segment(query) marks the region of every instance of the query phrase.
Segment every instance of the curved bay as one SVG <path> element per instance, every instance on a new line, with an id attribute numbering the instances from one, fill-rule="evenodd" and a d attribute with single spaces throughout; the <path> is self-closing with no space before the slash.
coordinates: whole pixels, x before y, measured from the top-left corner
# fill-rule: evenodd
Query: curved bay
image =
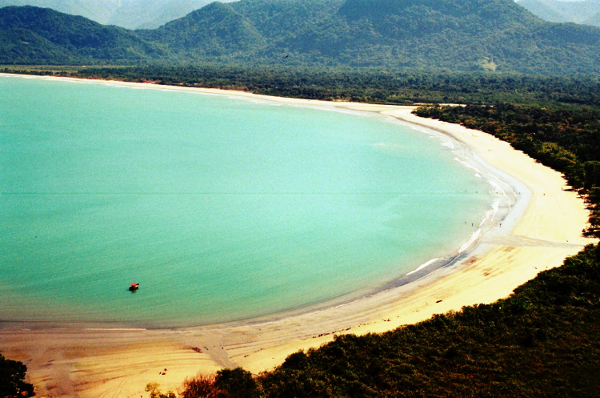
<path id="1" fill-rule="evenodd" d="M 91 321 L 122 322 L 143 325 L 189 325 L 244 319 L 304 307 L 343 296 L 364 294 L 400 277 L 432 259 L 453 254 L 470 236 L 491 205 L 488 183 L 455 159 L 456 154 L 437 137 L 424 134 L 379 115 L 343 113 L 193 93 L 135 89 L 101 84 L 74 83 L 7 77 L 0 79 L 0 138 L 3 143 L 0 161 L 0 247 L 0 292 L 3 298 L 0 309 L 5 320 Z M 126 291 L 130 282 L 140 282 L 140 289 L 134 295 Z"/>

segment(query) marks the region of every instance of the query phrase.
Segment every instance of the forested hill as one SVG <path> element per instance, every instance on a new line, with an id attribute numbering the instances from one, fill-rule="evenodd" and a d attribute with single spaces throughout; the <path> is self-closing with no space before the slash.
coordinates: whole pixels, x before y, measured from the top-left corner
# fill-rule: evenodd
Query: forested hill
<path id="1" fill-rule="evenodd" d="M 128 63 L 168 56 L 165 51 L 161 51 L 158 45 L 142 39 L 132 31 L 112 26 L 104 26 L 83 17 L 64 14 L 50 9 L 27 6 L 23 7 L 8 7 L 0 9 L 0 64 L 69 64 L 102 63 Z"/>
<path id="2" fill-rule="evenodd" d="M 267 64 L 280 65 L 384 67 L 390 69 L 410 68 L 460 70 L 481 70 L 549 74 L 600 73 L 600 28 L 570 24 L 556 24 L 541 20 L 511 0 L 243 0 L 230 3 L 212 3 L 158 29 L 134 31 L 100 25 L 84 19 L 34 7 L 8 7 L 0 9 L 0 64 L 26 63 L 31 64 L 167 63 L 172 64 L 202 62 Z"/>

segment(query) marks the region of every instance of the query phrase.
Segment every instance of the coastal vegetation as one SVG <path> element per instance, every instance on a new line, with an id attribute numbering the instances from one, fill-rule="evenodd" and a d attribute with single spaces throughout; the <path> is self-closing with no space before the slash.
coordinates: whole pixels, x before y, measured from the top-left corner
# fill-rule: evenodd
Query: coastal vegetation
<path id="1" fill-rule="evenodd" d="M 564 76 L 544 76 L 510 73 L 430 71 L 415 69 L 400 71 L 391 71 L 381 68 L 263 66 L 202 63 L 188 66 L 163 66 L 159 65 L 135 66 L 96 66 L 0 65 L 0 72 L 80 78 L 112 80 L 182 86 L 239 90 L 260 94 L 296 98 L 374 103 L 397 105 L 412 105 L 421 103 L 492 104 L 499 102 L 540 106 L 560 106 L 575 108 L 582 106 L 600 107 L 600 75 Z"/>

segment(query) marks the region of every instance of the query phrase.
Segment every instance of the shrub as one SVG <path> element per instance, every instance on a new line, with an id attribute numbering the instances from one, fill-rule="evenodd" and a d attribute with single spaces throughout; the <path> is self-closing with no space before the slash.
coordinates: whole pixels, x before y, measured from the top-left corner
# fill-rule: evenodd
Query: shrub
<path id="1" fill-rule="evenodd" d="M 230 396 L 228 393 L 218 388 L 215 382 L 217 378 L 213 375 L 206 375 L 199 372 L 194 378 L 185 378 L 182 389 L 179 393 L 182 398 L 225 398 Z"/>
<path id="2" fill-rule="evenodd" d="M 229 396 L 239 398 L 254 398 L 259 397 L 259 391 L 256 383 L 251 373 L 239 367 L 234 369 L 225 369 L 218 371 L 215 381 L 215 385 L 219 388 L 228 392 Z"/>
<path id="3" fill-rule="evenodd" d="M 26 365 L 18 361 L 7 359 L 0 354 L 0 397 L 12 398 L 15 397 L 30 397 L 35 395 L 33 385 L 25 382 L 25 378 L 27 369 Z"/>

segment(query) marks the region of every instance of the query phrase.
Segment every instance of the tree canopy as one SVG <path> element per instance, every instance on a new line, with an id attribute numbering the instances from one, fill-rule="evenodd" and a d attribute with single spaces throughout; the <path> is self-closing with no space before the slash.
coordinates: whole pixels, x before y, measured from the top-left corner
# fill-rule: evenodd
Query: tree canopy
<path id="1" fill-rule="evenodd" d="M 25 382 L 25 379 L 27 368 L 22 362 L 7 359 L 0 353 L 0 397 L 12 398 L 15 397 L 30 397 L 35 395 L 32 384 Z"/>

